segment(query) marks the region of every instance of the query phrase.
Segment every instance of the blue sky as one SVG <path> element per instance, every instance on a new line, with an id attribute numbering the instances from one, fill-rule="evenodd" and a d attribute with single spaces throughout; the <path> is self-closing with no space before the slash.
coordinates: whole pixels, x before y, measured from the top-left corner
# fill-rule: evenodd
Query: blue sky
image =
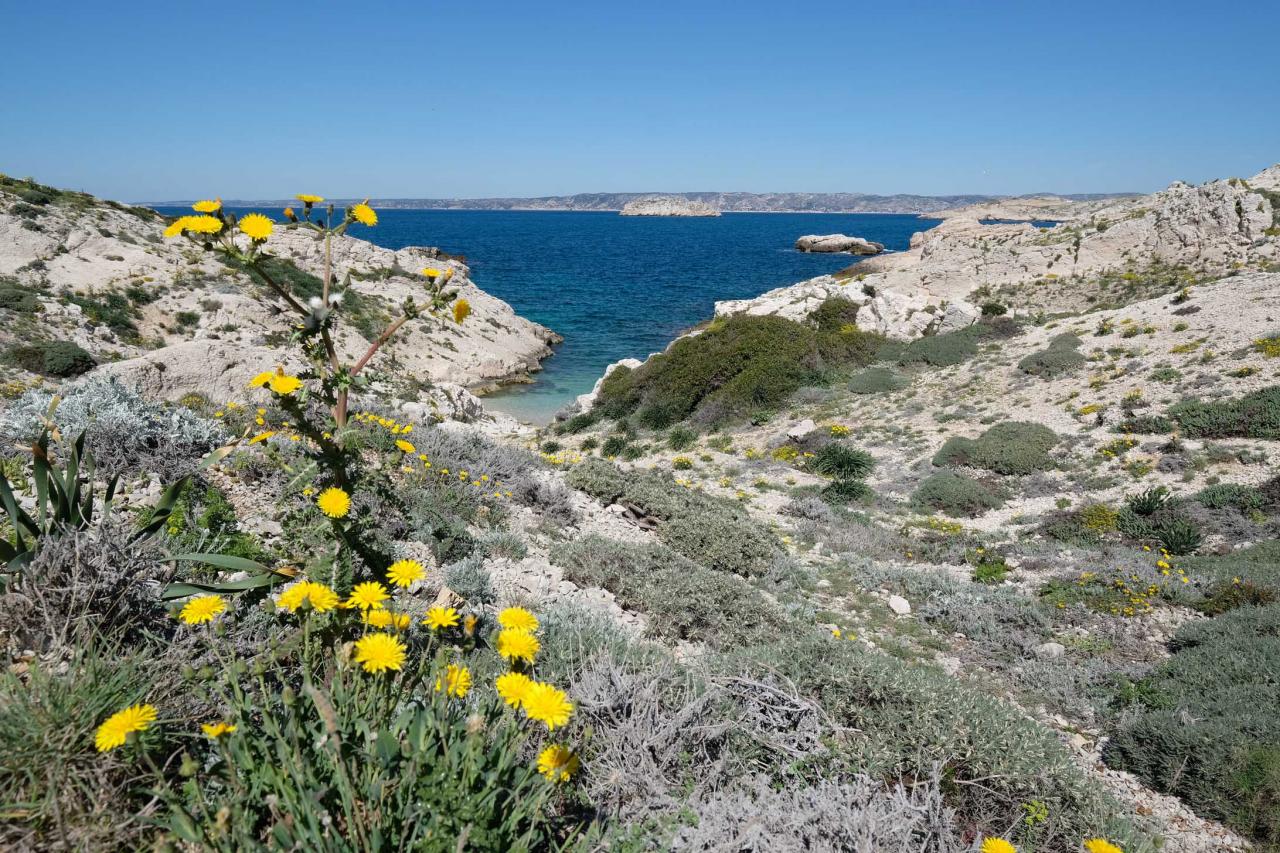
<path id="1" fill-rule="evenodd" d="M 590 191 L 697 190 L 1000 193 L 1154 190 L 1171 182 L 1251 174 L 1280 159 L 1279 2 L 999 2 L 695 2 L 380 2 L 36 3 L 0 0 L 6 58 L 0 81 L 0 171 L 124 200 L 279 197 L 303 190 L 333 196 L 522 196 Z"/>

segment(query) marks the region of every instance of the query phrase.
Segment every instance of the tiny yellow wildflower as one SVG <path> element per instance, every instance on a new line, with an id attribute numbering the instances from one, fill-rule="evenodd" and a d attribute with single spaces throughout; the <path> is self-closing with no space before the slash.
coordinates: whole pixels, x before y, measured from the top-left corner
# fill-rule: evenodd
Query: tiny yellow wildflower
<path id="1" fill-rule="evenodd" d="M 237 730 L 237 726 L 221 721 L 211 724 L 202 724 L 201 728 L 204 734 L 209 737 L 215 739 L 227 734 L 233 733 Z"/>
<path id="2" fill-rule="evenodd" d="M 538 771 L 551 782 L 567 782 L 579 768 L 580 764 L 578 756 L 571 750 L 564 746 L 558 745 L 550 745 L 540 753 L 538 761 Z"/>
<path id="3" fill-rule="evenodd" d="M 112 715 L 97 728 L 95 735 L 95 744 L 98 751 L 104 752 L 126 744 L 128 734 L 147 730 L 157 717 L 157 709 L 149 704 L 138 704 L 126 708 Z"/>
<path id="4" fill-rule="evenodd" d="M 204 595 L 192 598 L 184 606 L 179 615 L 180 620 L 189 625 L 195 625 L 209 622 L 226 609 L 226 601 L 219 595 Z"/>

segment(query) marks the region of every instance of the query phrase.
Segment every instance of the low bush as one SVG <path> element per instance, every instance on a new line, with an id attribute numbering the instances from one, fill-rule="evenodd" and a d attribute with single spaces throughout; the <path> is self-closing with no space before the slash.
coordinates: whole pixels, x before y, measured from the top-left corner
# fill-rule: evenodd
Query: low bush
<path id="1" fill-rule="evenodd" d="M 948 439 L 933 459 L 933 465 L 950 467 L 959 466 L 979 468 L 1007 475 L 1023 475 L 1052 468 L 1054 463 L 1048 452 L 1058 443 L 1058 436 L 1050 429 L 1040 424 L 1020 422 L 1005 422 L 994 425 L 976 439 L 953 437 Z"/>
<path id="2" fill-rule="evenodd" d="M 58 378 L 67 378 L 82 374 L 92 369 L 97 363 L 93 356 L 73 342 L 56 340 L 12 345 L 6 352 L 6 359 L 9 363 L 28 371 Z"/>
<path id="3" fill-rule="evenodd" d="M 0 309 L 5 309 L 18 313 L 37 313 L 40 309 L 40 303 L 34 292 L 20 286 L 11 279 L 0 278 Z"/>
<path id="4" fill-rule="evenodd" d="M 1052 339 L 1047 348 L 1024 357 L 1018 364 L 1019 369 L 1026 373 L 1046 379 L 1051 379 L 1077 369 L 1085 363 L 1085 355 L 1078 350 L 1083 342 L 1074 334 L 1063 334 Z"/>
<path id="5" fill-rule="evenodd" d="M 1170 490 L 1164 486 L 1157 486 L 1128 497 L 1125 502 L 1131 511 L 1141 516 L 1151 516 L 1167 504 L 1170 496 Z"/>
<path id="6" fill-rule="evenodd" d="M 928 335 L 912 341 L 904 348 L 899 357 L 898 363 L 905 366 L 909 365 L 924 364 L 935 367 L 944 367 L 960 364 L 976 356 L 978 352 L 979 335 L 973 326 L 963 330 L 937 335 Z"/>
<path id="7" fill-rule="evenodd" d="M 1207 508 L 1215 509 L 1230 507 L 1245 513 L 1261 510 L 1267 503 L 1265 495 L 1257 488 L 1231 483 L 1224 483 L 1206 487 L 1195 495 L 1195 500 Z"/>
<path id="8" fill-rule="evenodd" d="M 875 466 L 875 459 L 865 451 L 832 441 L 820 447 L 808 461 L 808 468 L 822 475 L 842 480 L 862 480 Z"/>
<path id="9" fill-rule="evenodd" d="M 748 518 L 739 518 L 716 512 L 702 512 L 679 516 L 663 522 L 658 529 L 658 538 L 675 551 L 716 571 L 749 576 L 763 575 L 781 553 L 776 537 L 764 527 Z"/>
<path id="10" fill-rule="evenodd" d="M 822 325 L 818 328 L 772 316 L 737 315 L 716 321 L 699 335 L 682 338 L 635 370 L 617 368 L 603 381 L 596 406 L 604 416 L 617 418 L 635 414 L 642 425 L 658 430 L 695 416 L 698 422 L 707 426 L 750 417 L 759 411 L 774 408 L 800 387 L 822 383 L 826 369 L 849 364 L 865 364 L 873 361 L 881 338 L 860 332 L 854 327 L 831 330 Z"/>
<path id="11" fill-rule="evenodd" d="M 1239 398 L 1216 401 L 1185 400 L 1169 408 L 1165 416 L 1151 416 L 1131 419 L 1120 426 L 1125 431 L 1141 433 L 1165 433 L 1177 426 L 1183 436 L 1190 438 L 1248 438 L 1274 440 L 1280 438 L 1280 386 L 1270 386 Z"/>
<path id="12" fill-rule="evenodd" d="M 852 393 L 859 394 L 871 394 L 892 392 L 906 388 L 909 384 L 909 380 L 899 373 L 889 368 L 879 367 L 871 367 L 854 374 L 849 380 L 847 386 Z"/>
<path id="13" fill-rule="evenodd" d="M 620 606 L 648 614 L 650 632 L 669 639 L 702 642 L 721 649 L 747 642 L 757 642 L 775 634 L 788 623 L 781 611 L 753 586 L 731 573 L 710 569 L 661 545 L 631 545 L 589 535 L 553 550 L 552 561 L 564 568 L 566 578 L 578 584 L 601 587 L 614 593 Z"/>
<path id="14" fill-rule="evenodd" d="M 1280 605 L 1243 608 L 1208 621 L 1190 623 L 1178 631 L 1171 645 L 1176 652 L 1139 682 L 1133 693 L 1141 705 L 1114 730 L 1103 754 L 1109 764 L 1136 774 L 1147 786 L 1178 796 L 1199 814 L 1222 821 L 1266 845 L 1280 844 L 1280 717 L 1273 710 L 1280 706 Z"/>
<path id="15" fill-rule="evenodd" d="M 942 471 L 932 475 L 921 482 L 913 494 L 911 502 L 918 509 L 932 512 L 937 511 L 953 517 L 975 517 L 989 510 L 1003 506 L 1006 496 L 1003 490 L 951 471 Z"/>

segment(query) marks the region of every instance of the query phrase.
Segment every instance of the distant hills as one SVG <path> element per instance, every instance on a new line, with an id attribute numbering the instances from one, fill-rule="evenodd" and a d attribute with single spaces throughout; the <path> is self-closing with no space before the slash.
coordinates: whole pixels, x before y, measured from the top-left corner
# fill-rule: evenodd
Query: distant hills
<path id="1" fill-rule="evenodd" d="M 906 194 L 882 195 L 859 193 L 812 193 L 685 192 L 663 194 L 709 204 L 725 212 L 899 213 L 906 214 L 921 214 L 1009 198 L 1004 196 L 980 195 L 929 196 Z M 572 195 L 525 198 L 405 198 L 371 199 L 373 206 L 386 209 L 527 210 L 600 211 L 619 211 L 629 202 L 655 193 L 581 193 Z M 1136 195 L 1132 193 L 1105 194 L 1034 194 L 1015 198 L 1028 198 L 1039 195 L 1054 195 L 1058 198 L 1085 201 Z M 297 203 L 290 199 L 271 200 L 224 200 L 228 206 L 281 206 Z M 191 200 L 148 203 L 154 206 L 175 206 L 191 204 Z M 351 203 L 360 199 L 331 199 L 338 204 Z"/>

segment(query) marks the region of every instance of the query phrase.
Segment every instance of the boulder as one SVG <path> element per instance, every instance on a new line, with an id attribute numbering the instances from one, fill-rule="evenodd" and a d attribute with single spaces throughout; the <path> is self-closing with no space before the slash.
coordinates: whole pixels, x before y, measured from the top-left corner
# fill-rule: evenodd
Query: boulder
<path id="1" fill-rule="evenodd" d="M 888 596 L 888 606 L 892 612 L 899 616 L 905 616 L 910 614 L 912 609 L 908 600 L 897 594 Z"/>
<path id="2" fill-rule="evenodd" d="M 815 423 L 812 419 L 806 418 L 796 424 L 788 430 L 787 434 L 788 438 L 797 441 L 807 436 L 817 428 Z"/>
<path id="3" fill-rule="evenodd" d="M 860 255 L 875 255 L 884 252 L 884 245 L 858 237 L 840 234 L 828 235 L 806 235 L 796 239 L 795 248 L 801 252 L 832 253 L 846 253 Z"/>

